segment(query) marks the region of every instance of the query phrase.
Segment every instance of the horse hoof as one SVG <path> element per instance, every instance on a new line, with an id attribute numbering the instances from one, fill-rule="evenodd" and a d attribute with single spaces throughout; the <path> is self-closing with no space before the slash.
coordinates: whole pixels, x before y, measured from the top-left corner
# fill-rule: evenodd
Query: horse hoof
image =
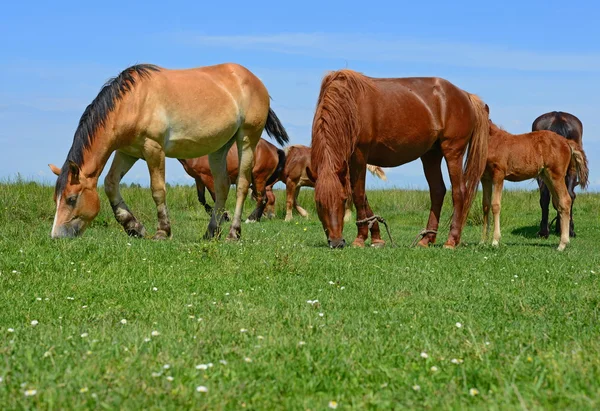
<path id="1" fill-rule="evenodd" d="M 152 236 L 152 240 L 158 240 L 158 241 L 162 240 L 166 240 L 170 238 L 165 231 L 157 231 L 153 237 Z"/>
<path id="2" fill-rule="evenodd" d="M 381 248 L 385 247 L 385 243 L 386 244 L 384 240 L 379 239 L 377 240 L 372 240 L 371 245 L 371 247 L 376 248 Z"/>
<path id="3" fill-rule="evenodd" d="M 497 247 L 499 246 L 499 241 L 497 240 L 493 240 L 492 245 L 492 246 Z"/>
<path id="4" fill-rule="evenodd" d="M 241 233 L 241 229 L 236 229 L 232 227 L 226 239 L 228 241 L 236 241 L 240 239 Z"/>
<path id="5" fill-rule="evenodd" d="M 146 236 L 146 231 L 144 226 L 140 223 L 136 221 L 136 222 L 128 224 L 125 228 L 126 233 L 131 237 L 142 238 Z"/>
<path id="6" fill-rule="evenodd" d="M 245 222 L 247 224 L 254 223 L 258 222 L 254 219 L 252 219 L 248 218 Z"/>
<path id="7" fill-rule="evenodd" d="M 447 242 L 446 242 L 443 247 L 443 248 L 448 249 L 452 249 L 453 251 L 456 247 L 455 244 Z"/>
<path id="8" fill-rule="evenodd" d="M 419 241 L 416 245 L 421 248 L 428 248 L 429 246 L 429 241 L 425 240 L 427 239 L 422 239 L 424 240 Z"/>
<path id="9" fill-rule="evenodd" d="M 573 231 L 571 231 L 569 235 L 570 235 L 571 238 L 575 238 L 576 237 L 576 233 Z"/>
<path id="10" fill-rule="evenodd" d="M 565 250 L 566 246 L 566 244 L 560 244 L 557 249 L 557 250 L 561 252 Z"/>
<path id="11" fill-rule="evenodd" d="M 360 239 L 355 239 L 352 244 L 352 247 L 355 248 L 363 248 L 365 247 L 364 240 Z"/>
<path id="12" fill-rule="evenodd" d="M 284 220 L 286 222 L 290 222 L 292 221 L 292 217 L 288 217 L 286 216 Z"/>
<path id="13" fill-rule="evenodd" d="M 227 222 L 231 221 L 231 218 L 228 212 L 224 212 L 223 215 L 223 220 Z"/>
<path id="14" fill-rule="evenodd" d="M 549 237 L 549 232 L 547 231 L 540 231 L 537 233 L 538 237 L 546 239 Z"/>

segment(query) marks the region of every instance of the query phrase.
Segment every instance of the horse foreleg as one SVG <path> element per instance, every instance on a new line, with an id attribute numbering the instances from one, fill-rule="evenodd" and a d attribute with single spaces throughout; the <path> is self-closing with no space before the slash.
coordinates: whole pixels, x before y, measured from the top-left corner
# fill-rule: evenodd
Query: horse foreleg
<path id="1" fill-rule="evenodd" d="M 441 169 L 442 153 L 438 148 L 430 151 L 421 157 L 424 173 L 428 183 L 430 194 L 430 199 L 431 203 L 429 217 L 426 229 L 429 233 L 425 234 L 418 244 L 420 246 L 426 247 L 431 243 L 436 243 L 437 232 L 439 225 L 440 216 L 446 191 Z"/>
<path id="2" fill-rule="evenodd" d="M 253 211 L 248 218 L 246 222 L 252 222 L 256 221 L 260 222 L 260 220 L 267 204 L 266 201 L 267 196 L 266 191 L 265 183 L 266 183 L 265 179 L 259 176 L 255 176 L 254 181 L 254 187 L 255 193 L 253 192 L 256 199 L 256 207 Z"/>
<path id="3" fill-rule="evenodd" d="M 239 169 L 236 193 L 237 194 L 235 212 L 227 239 L 239 239 L 241 232 L 241 218 L 244 202 L 247 196 L 250 183 L 252 179 L 252 170 L 254 162 L 254 157 L 256 146 L 260 138 L 260 133 L 250 134 L 249 132 L 241 130 L 238 134 L 237 143 L 239 163 Z M 257 192 L 257 196 L 262 197 L 262 193 Z M 264 185 L 262 189 L 264 190 Z"/>
<path id="4" fill-rule="evenodd" d="M 444 245 L 445 248 L 453 248 L 459 244 L 464 223 L 466 219 L 465 217 L 468 210 L 465 209 L 464 201 L 466 193 L 466 187 L 463 175 L 463 159 L 465 147 L 452 147 L 447 145 L 456 145 L 457 143 L 451 139 L 442 142 L 442 151 L 446 160 L 449 176 L 451 181 L 452 197 L 454 209 L 448 239 Z"/>
<path id="5" fill-rule="evenodd" d="M 208 214 L 211 215 L 212 213 L 212 208 L 206 201 L 205 190 L 206 192 L 206 186 L 202 180 L 202 179 L 198 177 L 198 178 L 195 179 L 197 191 L 197 194 L 198 200 Z"/>
<path id="6" fill-rule="evenodd" d="M 482 179 L 483 201 L 482 199 L 483 217 L 483 221 L 482 238 L 481 242 L 484 243 L 487 241 L 489 228 L 490 225 L 489 218 L 490 209 L 492 201 L 492 179 Z"/>
<path id="7" fill-rule="evenodd" d="M 286 181 L 286 214 L 285 221 L 288 222 L 293 219 L 292 210 L 296 202 L 297 189 L 296 188 L 296 182 L 289 178 Z"/>
<path id="8" fill-rule="evenodd" d="M 547 186 L 542 178 L 538 178 L 538 183 L 540 191 L 540 201 L 539 203 L 541 208 L 542 214 L 540 225 L 540 229 L 537 235 L 544 238 L 548 238 L 549 234 L 549 222 L 548 224 L 549 214 L 550 192 Z"/>
<path id="9" fill-rule="evenodd" d="M 138 159 L 116 150 L 109 172 L 104 179 L 105 192 L 108 198 L 114 213 L 116 220 L 121 224 L 128 235 L 136 237 L 144 237 L 146 233 L 144 226 L 136 219 L 129 209 L 120 193 L 119 184 L 123 176 L 128 172 Z"/>
<path id="10" fill-rule="evenodd" d="M 357 222 L 367 219 L 369 216 L 367 212 L 365 189 L 366 169 L 366 162 L 361 153 L 355 152 L 351 159 L 350 170 L 350 182 L 352 190 L 352 197 L 356 211 L 356 218 Z M 352 245 L 356 247 L 364 247 L 365 242 L 368 238 L 368 223 L 363 223 L 357 224 L 357 236 L 353 242 Z"/>
<path id="11" fill-rule="evenodd" d="M 385 241 L 381 238 L 381 234 L 379 224 L 377 221 L 374 221 L 370 229 L 371 237 L 371 247 L 382 247 L 385 245 Z M 369 203 L 368 198 L 365 193 L 365 202 L 366 212 L 367 218 L 373 217 L 374 215 Z"/>
<path id="12" fill-rule="evenodd" d="M 301 217 L 306 218 L 308 217 L 308 212 L 302 207 L 298 204 L 298 199 L 301 187 L 303 187 L 301 185 L 297 185 L 294 192 L 293 203 L 294 207 L 301 216 Z"/>
<path id="13" fill-rule="evenodd" d="M 267 203 L 265 210 L 265 216 L 270 219 L 274 217 L 275 215 L 275 204 L 276 198 L 272 190 L 272 186 L 268 186 L 270 187 L 266 187 L 266 191 Z"/>
<path id="14" fill-rule="evenodd" d="M 494 219 L 494 229 L 492 245 L 498 247 L 501 236 L 500 225 L 500 219 L 501 205 L 503 186 L 503 178 L 494 178 L 493 185 L 492 210 L 493 215 Z"/>
<path id="15" fill-rule="evenodd" d="M 152 196 L 157 208 L 158 226 L 153 239 L 160 240 L 171 238 L 172 234 L 166 203 L 165 165 L 165 154 L 162 148 L 156 143 L 146 143 L 143 148 L 143 152 L 150 174 L 150 181 Z"/>
<path id="16" fill-rule="evenodd" d="M 231 139 L 230 141 L 214 153 L 209 154 L 209 163 L 214 182 L 215 202 L 210 221 L 203 238 L 206 239 L 211 239 L 220 234 L 219 228 L 224 216 L 224 209 L 229 190 L 230 182 L 227 170 L 227 164 L 226 160 L 227 154 L 235 139 Z"/>

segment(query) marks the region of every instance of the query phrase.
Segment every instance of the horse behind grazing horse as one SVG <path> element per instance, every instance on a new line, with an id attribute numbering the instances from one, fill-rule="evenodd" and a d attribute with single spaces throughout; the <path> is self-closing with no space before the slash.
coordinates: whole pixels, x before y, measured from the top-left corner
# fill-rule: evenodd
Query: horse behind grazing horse
<path id="1" fill-rule="evenodd" d="M 363 247 L 368 237 L 368 226 L 373 223 L 371 230 L 372 246 L 383 246 L 378 224 L 365 195 L 366 163 L 384 167 L 394 167 L 421 158 L 430 190 L 431 206 L 426 235 L 418 243 L 423 247 L 435 241 L 442 205 L 446 190 L 441 171 L 441 162 L 445 157 L 451 182 L 454 211 L 446 247 L 452 248 L 460 243 L 461 232 L 485 166 L 489 133 L 487 106 L 477 97 L 462 90 L 445 80 L 438 78 L 371 78 L 350 70 L 341 70 L 329 74 L 323 79 L 312 129 L 312 148 L 310 178 L 315 181 L 315 197 L 318 213 L 330 247 L 339 248 L 344 247 L 343 226 L 344 203 L 351 195 L 356 206 L 358 234 L 352 245 Z M 463 170 L 465 151 L 468 156 Z"/>
<path id="2" fill-rule="evenodd" d="M 310 167 L 311 155 L 311 151 L 310 147 L 300 145 L 286 146 L 286 164 L 280 176 L 280 180 L 284 182 L 286 186 L 286 214 L 285 221 L 291 221 L 293 217 L 292 212 L 294 207 L 302 217 L 308 217 L 308 212 L 297 203 L 299 192 L 301 187 L 314 187 L 314 183 L 307 175 L 307 171 Z M 373 166 L 369 164 L 367 168 L 373 175 L 383 180 L 387 179 L 384 171 L 379 167 Z M 345 207 L 344 221 L 347 222 L 351 219 L 351 198 L 349 197 Z"/>
<path id="3" fill-rule="evenodd" d="M 549 130 L 554 132 L 564 137 L 568 140 L 573 140 L 582 148 L 583 123 L 575 116 L 569 113 L 553 111 L 540 116 L 532 123 L 532 131 Z M 549 226 L 548 222 L 550 195 L 549 189 L 542 180 L 538 178 L 538 183 L 540 190 L 540 204 L 542 211 L 542 218 L 540 224 L 539 236 L 547 238 L 549 234 Z M 569 230 L 569 236 L 575 237 L 573 218 L 573 207 L 576 196 L 575 191 L 575 187 L 579 184 L 576 173 L 569 169 L 566 178 L 566 183 L 569 194 L 571 198 L 571 206 Z M 556 232 L 560 234 L 561 227 L 560 216 L 558 213 L 556 223 Z"/>
<path id="4" fill-rule="evenodd" d="M 483 214 L 484 218 L 482 240 L 486 242 L 489 223 L 490 204 L 494 218 L 494 224 L 493 245 L 497 246 L 501 237 L 500 228 L 500 216 L 503 181 L 522 181 L 538 177 L 542 179 L 552 195 L 553 202 L 561 216 L 561 238 L 558 250 L 563 251 L 569 242 L 569 217 L 571 205 L 571 200 L 565 182 L 565 177 L 570 168 L 574 169 L 582 187 L 586 188 L 588 181 L 588 172 L 587 159 L 583 150 L 577 142 L 565 139 L 561 136 L 551 131 L 539 131 L 518 135 L 511 134 L 498 127 L 490 121 L 490 138 L 486 168 L 482 177 L 483 195 Z"/>
<path id="5" fill-rule="evenodd" d="M 105 179 L 105 190 L 117 220 L 129 235 L 143 237 L 145 230 L 128 208 L 119 191 L 119 181 L 139 158 L 145 159 L 149 169 L 152 195 L 156 205 L 159 223 L 154 239 L 171 238 L 171 229 L 166 206 L 165 157 L 192 158 L 209 154 L 209 161 L 215 177 L 216 203 L 204 238 L 212 238 L 218 234 L 229 189 L 229 181 L 226 168 L 226 156 L 232 144 L 237 143 L 240 169 L 237 185 L 236 209 L 227 239 L 238 239 L 241 233 L 241 215 L 250 182 L 255 148 L 264 129 L 282 145 L 288 142 L 289 138 L 274 112 L 270 108 L 270 99 L 267 89 L 259 79 L 244 67 L 234 64 L 224 64 L 184 70 L 170 70 L 146 64 L 130 67 L 106 84 L 82 115 L 66 160 L 62 168 L 50 166 L 58 177 L 55 191 L 56 213 L 51 233 L 52 238 L 80 236 L 98 213 L 100 208 L 97 186 L 98 179 L 111 154 L 116 151 L 110 170 Z"/>
<path id="6" fill-rule="evenodd" d="M 256 147 L 254 168 L 253 166 L 252 173 L 253 196 L 258 204 L 246 221 L 260 221 L 266 206 L 265 196 L 267 196 L 266 187 L 271 186 L 277 181 L 286 163 L 286 157 L 284 151 L 278 148 L 269 142 L 261 138 Z M 214 202 L 215 192 L 214 179 L 210 168 L 208 155 L 196 158 L 190 159 L 179 159 L 188 175 L 195 179 L 198 199 L 201 204 L 209 215 L 212 213 L 212 207 L 206 203 L 205 192 L 207 188 Z M 234 184 L 238 177 L 239 165 L 237 148 L 234 144 L 227 155 L 227 172 L 230 184 Z M 230 219 L 226 213 L 225 219 Z"/>

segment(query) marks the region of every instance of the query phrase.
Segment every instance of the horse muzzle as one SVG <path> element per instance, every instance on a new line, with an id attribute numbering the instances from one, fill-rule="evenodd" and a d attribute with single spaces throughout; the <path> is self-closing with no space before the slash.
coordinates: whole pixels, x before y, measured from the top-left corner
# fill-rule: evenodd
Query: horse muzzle
<path id="1" fill-rule="evenodd" d="M 336 239 L 334 240 L 328 239 L 328 244 L 330 248 L 334 249 L 338 249 L 344 248 L 346 244 L 345 239 L 341 238 L 342 239 Z"/>

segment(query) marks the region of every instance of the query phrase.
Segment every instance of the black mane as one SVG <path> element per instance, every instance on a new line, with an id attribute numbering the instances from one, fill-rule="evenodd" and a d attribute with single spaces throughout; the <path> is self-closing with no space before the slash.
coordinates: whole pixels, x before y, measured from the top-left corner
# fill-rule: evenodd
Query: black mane
<path id="1" fill-rule="evenodd" d="M 57 195 L 64 189 L 67 180 L 69 160 L 81 166 L 83 162 L 83 156 L 84 150 L 90 147 L 95 137 L 96 132 L 98 128 L 104 125 L 108 116 L 114 109 L 117 102 L 128 92 L 132 90 L 135 85 L 137 80 L 146 78 L 150 76 L 152 72 L 161 70 L 158 66 L 147 64 L 140 64 L 128 68 L 120 73 L 118 76 L 108 80 L 104 85 L 97 96 L 86 108 L 80 120 L 74 136 L 73 143 L 61 171 L 61 173 L 57 181 L 55 192 Z"/>

